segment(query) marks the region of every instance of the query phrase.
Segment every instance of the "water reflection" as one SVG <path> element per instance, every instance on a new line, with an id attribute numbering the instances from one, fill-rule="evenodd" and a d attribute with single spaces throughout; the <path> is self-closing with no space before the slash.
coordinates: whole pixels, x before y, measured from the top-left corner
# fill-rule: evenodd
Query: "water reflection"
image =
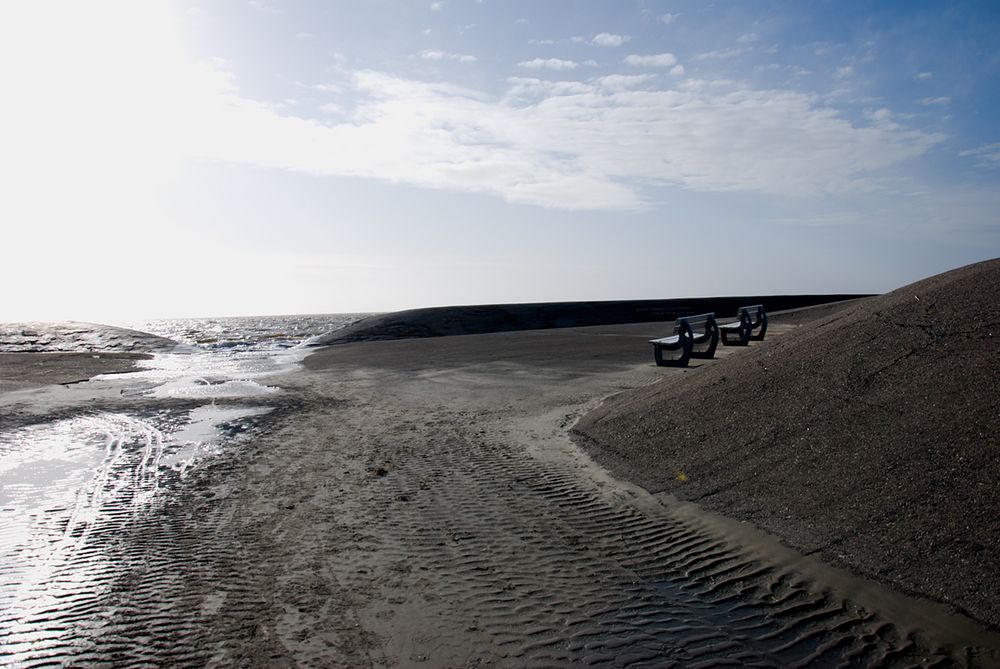
<path id="1" fill-rule="evenodd" d="M 35 658 L 66 659 L 67 653 L 101 625 L 101 617 L 92 615 L 119 568 L 107 546 L 123 540 L 127 527 L 149 515 L 162 501 L 159 491 L 223 448 L 220 425 L 231 424 L 269 411 L 261 407 L 219 407 L 211 404 L 189 411 L 161 411 L 147 420 L 117 413 L 99 413 L 0 433 L 0 665 L 11 659 L 19 663 Z"/>

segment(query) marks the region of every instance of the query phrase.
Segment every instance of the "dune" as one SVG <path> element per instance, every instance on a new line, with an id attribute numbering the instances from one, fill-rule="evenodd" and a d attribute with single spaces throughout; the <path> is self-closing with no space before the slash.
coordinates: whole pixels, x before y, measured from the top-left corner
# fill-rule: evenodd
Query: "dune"
<path id="1" fill-rule="evenodd" d="M 1000 260 L 995 259 L 941 274 L 875 298 L 857 301 L 732 356 L 653 385 L 611 397 L 575 425 L 575 438 L 600 464 L 652 491 L 670 493 L 731 517 L 750 521 L 796 548 L 913 594 L 944 602 L 993 626 L 1000 625 L 1000 434 Z"/>

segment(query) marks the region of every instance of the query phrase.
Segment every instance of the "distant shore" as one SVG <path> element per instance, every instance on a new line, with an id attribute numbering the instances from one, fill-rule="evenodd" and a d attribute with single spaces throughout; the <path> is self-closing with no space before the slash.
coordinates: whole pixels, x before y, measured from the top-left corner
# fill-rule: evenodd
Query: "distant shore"
<path id="1" fill-rule="evenodd" d="M 136 360 L 151 359 L 153 355 L 146 353 L 132 353 L 104 352 L 98 353 L 58 352 L 8 353 L 0 352 L 0 394 L 14 391 L 41 387 L 47 385 L 62 385 L 80 383 L 102 374 L 113 374 L 134 371 Z"/>

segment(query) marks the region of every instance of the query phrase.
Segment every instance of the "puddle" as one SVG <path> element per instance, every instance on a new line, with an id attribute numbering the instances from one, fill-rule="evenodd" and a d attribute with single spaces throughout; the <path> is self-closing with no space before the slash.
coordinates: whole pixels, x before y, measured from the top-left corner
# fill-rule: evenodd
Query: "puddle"
<path id="1" fill-rule="evenodd" d="M 219 425 L 234 423 L 240 419 L 266 414 L 272 409 L 265 407 L 222 407 L 212 404 L 196 408 L 189 412 L 189 423 L 169 436 L 169 441 L 177 447 L 160 461 L 162 465 L 177 470 L 182 474 L 199 459 L 217 454 L 222 448 L 223 436 Z"/>

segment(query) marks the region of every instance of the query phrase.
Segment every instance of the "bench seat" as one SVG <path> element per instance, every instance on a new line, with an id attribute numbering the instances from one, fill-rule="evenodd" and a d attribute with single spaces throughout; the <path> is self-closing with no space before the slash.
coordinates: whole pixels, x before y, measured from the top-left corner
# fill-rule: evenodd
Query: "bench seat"
<path id="1" fill-rule="evenodd" d="M 719 339 L 719 329 L 712 313 L 678 318 L 674 327 L 676 334 L 669 336 L 648 341 L 653 345 L 655 362 L 659 366 L 687 366 L 690 357 L 713 358 Z M 668 359 L 664 356 L 664 352 L 679 353 L 677 357 Z M 695 350 L 695 345 L 707 345 L 703 350 Z"/>
<path id="2" fill-rule="evenodd" d="M 740 306 L 737 312 L 738 321 L 723 324 L 719 326 L 723 345 L 733 345 L 746 346 L 750 340 L 763 340 L 767 329 L 767 317 L 762 305 Z"/>

